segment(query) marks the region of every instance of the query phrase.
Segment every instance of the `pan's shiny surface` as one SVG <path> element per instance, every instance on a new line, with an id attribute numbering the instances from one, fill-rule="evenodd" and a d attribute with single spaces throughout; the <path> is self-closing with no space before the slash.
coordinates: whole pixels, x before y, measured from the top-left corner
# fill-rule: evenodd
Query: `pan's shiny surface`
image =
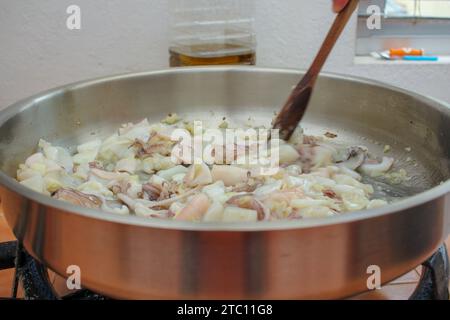
<path id="1" fill-rule="evenodd" d="M 400 186 L 389 186 L 388 194 L 394 196 L 412 196 L 384 208 L 348 214 L 328 219 L 249 224 L 196 224 L 114 215 L 59 202 L 24 188 L 13 180 L 18 163 L 32 153 L 40 137 L 63 146 L 72 146 L 96 137 L 105 137 L 125 122 L 140 120 L 145 117 L 158 121 L 171 111 L 201 119 L 226 116 L 245 123 L 250 115 L 256 121 L 268 123 L 300 76 L 298 71 L 241 67 L 180 69 L 112 77 L 66 86 L 17 103 L 0 113 L 0 194 L 5 215 L 15 234 L 32 254 L 56 272 L 64 276 L 69 265 L 79 265 L 82 285 L 103 294 L 119 298 L 328 298 L 344 297 L 367 290 L 367 268 L 373 264 L 381 267 L 381 282 L 386 282 L 419 264 L 441 244 L 445 235 L 445 196 L 450 189 L 450 109 L 442 103 L 388 86 L 364 80 L 326 74 L 320 78 L 304 123 L 307 133 L 322 134 L 328 131 L 336 132 L 342 141 L 365 145 L 380 155 L 386 143 L 392 147 L 392 156 L 398 159 L 397 168 L 405 168 L 413 178 Z"/>

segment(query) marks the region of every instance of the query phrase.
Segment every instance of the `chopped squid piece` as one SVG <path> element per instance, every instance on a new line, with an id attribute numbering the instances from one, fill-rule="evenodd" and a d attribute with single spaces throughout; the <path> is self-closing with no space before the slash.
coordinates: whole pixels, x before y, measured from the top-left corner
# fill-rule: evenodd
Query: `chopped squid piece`
<path id="1" fill-rule="evenodd" d="M 348 148 L 344 151 L 344 155 L 340 155 L 342 160 L 340 161 L 336 161 L 338 162 L 340 166 L 347 168 L 351 170 L 355 170 L 360 167 L 363 163 L 366 157 L 367 149 L 362 147 L 350 147 L 352 148 Z"/>
<path id="2" fill-rule="evenodd" d="M 371 177 L 376 177 L 380 176 L 384 174 L 389 170 L 390 170 L 394 162 L 394 159 L 392 158 L 387 157 L 383 157 L 381 162 L 379 162 L 375 160 L 369 160 L 362 164 L 359 169 L 362 173 L 369 175 Z"/>
<path id="3" fill-rule="evenodd" d="M 122 179 L 120 180 L 113 180 L 107 184 L 107 188 L 111 190 L 114 194 L 122 193 L 127 194 L 129 189 L 133 186 L 132 185 L 130 181 L 126 179 Z"/>
<path id="4" fill-rule="evenodd" d="M 135 207 L 135 212 L 137 216 L 147 217 L 156 218 L 167 218 L 168 216 L 168 210 L 154 210 L 147 207 L 142 204 L 138 203 Z"/>
<path id="5" fill-rule="evenodd" d="M 167 199 L 163 200 L 155 201 L 156 202 L 151 202 L 149 206 L 150 208 L 161 207 L 168 207 L 173 203 L 177 201 L 179 201 L 190 196 L 199 190 L 197 189 L 192 189 L 180 195 L 171 197 Z"/>
<path id="6" fill-rule="evenodd" d="M 205 194 L 201 193 L 192 198 L 185 208 L 183 208 L 178 215 L 175 216 L 175 220 L 190 221 L 200 221 L 207 212 L 210 206 L 210 200 Z"/>
<path id="7" fill-rule="evenodd" d="M 237 195 L 230 198 L 227 202 L 227 204 L 237 207 L 246 209 L 250 209 L 256 211 L 257 213 L 258 220 L 266 220 L 268 219 L 270 215 L 270 211 L 269 210 L 262 202 L 258 200 L 253 196 L 251 195 L 246 194 L 242 195 Z"/>
<path id="8" fill-rule="evenodd" d="M 119 193 L 118 195 L 117 193 L 117 198 L 125 204 L 131 209 L 134 211 L 137 205 L 142 205 L 150 208 L 150 207 L 154 202 L 143 199 L 134 199 L 125 194 Z"/>
<path id="9" fill-rule="evenodd" d="M 239 167 L 228 165 L 214 165 L 211 172 L 212 176 L 214 182 L 219 181 L 223 181 L 225 186 L 231 186 L 240 183 L 248 181 L 249 176 L 250 174 L 248 170 Z"/>
<path id="10" fill-rule="evenodd" d="M 96 168 L 92 168 L 90 171 L 92 175 L 104 180 L 119 180 L 123 178 L 128 177 L 128 175 L 124 173 L 115 172 L 111 172 L 103 170 L 101 170 Z"/>
<path id="11" fill-rule="evenodd" d="M 226 222 L 256 222 L 258 219 L 258 215 L 257 211 L 253 210 L 230 206 L 231 207 L 226 207 L 223 213 L 223 221 Z"/>
<path id="12" fill-rule="evenodd" d="M 160 185 L 149 183 L 142 185 L 142 189 L 145 194 L 146 196 L 147 194 L 147 200 L 154 201 L 158 200 L 160 199 L 162 194 L 163 194 L 163 185 Z"/>
<path id="13" fill-rule="evenodd" d="M 362 179 L 361 175 L 357 172 L 345 166 L 338 165 L 340 173 L 344 174 L 345 175 L 349 176 L 359 181 Z"/>
<path id="14" fill-rule="evenodd" d="M 102 205 L 102 201 L 98 196 L 83 193 L 76 190 L 70 189 L 59 189 L 53 197 L 56 199 L 65 201 L 75 205 L 77 205 L 89 208 L 100 208 Z"/>

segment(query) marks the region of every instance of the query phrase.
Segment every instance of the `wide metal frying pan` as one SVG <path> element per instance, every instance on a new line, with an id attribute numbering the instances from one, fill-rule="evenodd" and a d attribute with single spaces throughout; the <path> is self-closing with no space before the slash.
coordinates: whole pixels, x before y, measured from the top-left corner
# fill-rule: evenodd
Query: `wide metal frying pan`
<path id="1" fill-rule="evenodd" d="M 226 116 L 244 124 L 249 117 L 268 123 L 301 76 L 299 71 L 242 67 L 213 67 L 180 69 L 118 76 L 84 82 L 55 89 L 18 103 L 0 112 L 0 194 L 7 221 L 29 252 L 52 270 L 66 277 L 67 266 L 78 265 L 81 269 L 81 281 L 83 286 L 109 296 L 119 298 L 340 298 L 367 290 L 368 266 L 380 266 L 382 283 L 387 282 L 418 265 L 436 250 L 446 235 L 445 196 L 450 189 L 450 110 L 445 104 L 422 96 L 375 82 L 343 76 L 323 74 L 320 78 L 303 125 L 308 133 L 323 134 L 327 131 L 335 132 L 342 142 L 368 146 L 375 154 L 382 155 L 385 144 L 391 145 L 391 155 L 397 159 L 396 170 L 403 167 L 413 178 L 401 185 L 383 186 L 387 195 L 397 198 L 408 197 L 382 208 L 324 219 L 236 224 L 204 224 L 158 220 L 116 215 L 74 206 L 33 192 L 14 181 L 17 165 L 33 152 L 40 138 L 65 146 L 72 146 L 96 137 L 105 137 L 125 122 L 140 120 L 145 117 L 157 122 L 171 111 L 201 119 Z"/>

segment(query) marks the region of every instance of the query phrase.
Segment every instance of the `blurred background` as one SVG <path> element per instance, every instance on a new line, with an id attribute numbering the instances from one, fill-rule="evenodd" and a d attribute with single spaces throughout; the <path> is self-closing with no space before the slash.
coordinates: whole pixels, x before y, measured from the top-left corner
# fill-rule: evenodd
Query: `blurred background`
<path id="1" fill-rule="evenodd" d="M 49 88 L 84 79 L 120 73 L 160 69 L 169 67 L 169 4 L 167 0 L 0 0 L 0 109 L 22 98 Z M 450 92 L 447 88 L 450 78 L 450 62 L 445 56 L 450 54 L 450 23 L 450 0 L 445 0 L 376 0 L 361 2 L 359 18 L 355 15 L 336 47 L 324 69 L 326 71 L 350 74 L 379 80 L 450 102 Z M 302 1 L 294 0 L 258 0 L 255 7 L 256 65 L 269 67 L 305 68 L 309 65 L 334 17 L 329 0 Z M 434 63 L 419 62 L 413 63 L 372 61 L 369 57 L 371 50 L 384 50 L 388 46 L 417 46 L 426 45 L 425 50 L 442 55 L 443 59 Z M 383 30 L 368 31 L 365 25 L 367 13 L 365 9 L 369 3 L 375 3 L 382 8 L 383 20 Z M 69 30 L 66 26 L 68 5 L 78 5 L 81 9 L 81 30 Z"/>

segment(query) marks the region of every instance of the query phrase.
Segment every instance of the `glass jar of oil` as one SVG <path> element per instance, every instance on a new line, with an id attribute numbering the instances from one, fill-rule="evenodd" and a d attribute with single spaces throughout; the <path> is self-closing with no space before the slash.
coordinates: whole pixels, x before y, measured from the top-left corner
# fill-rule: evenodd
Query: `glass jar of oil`
<path id="1" fill-rule="evenodd" d="M 171 67 L 209 65 L 230 65 L 235 64 L 254 65 L 256 61 L 256 39 L 254 29 L 254 0 L 170 0 L 171 22 L 171 39 L 169 51 Z"/>

